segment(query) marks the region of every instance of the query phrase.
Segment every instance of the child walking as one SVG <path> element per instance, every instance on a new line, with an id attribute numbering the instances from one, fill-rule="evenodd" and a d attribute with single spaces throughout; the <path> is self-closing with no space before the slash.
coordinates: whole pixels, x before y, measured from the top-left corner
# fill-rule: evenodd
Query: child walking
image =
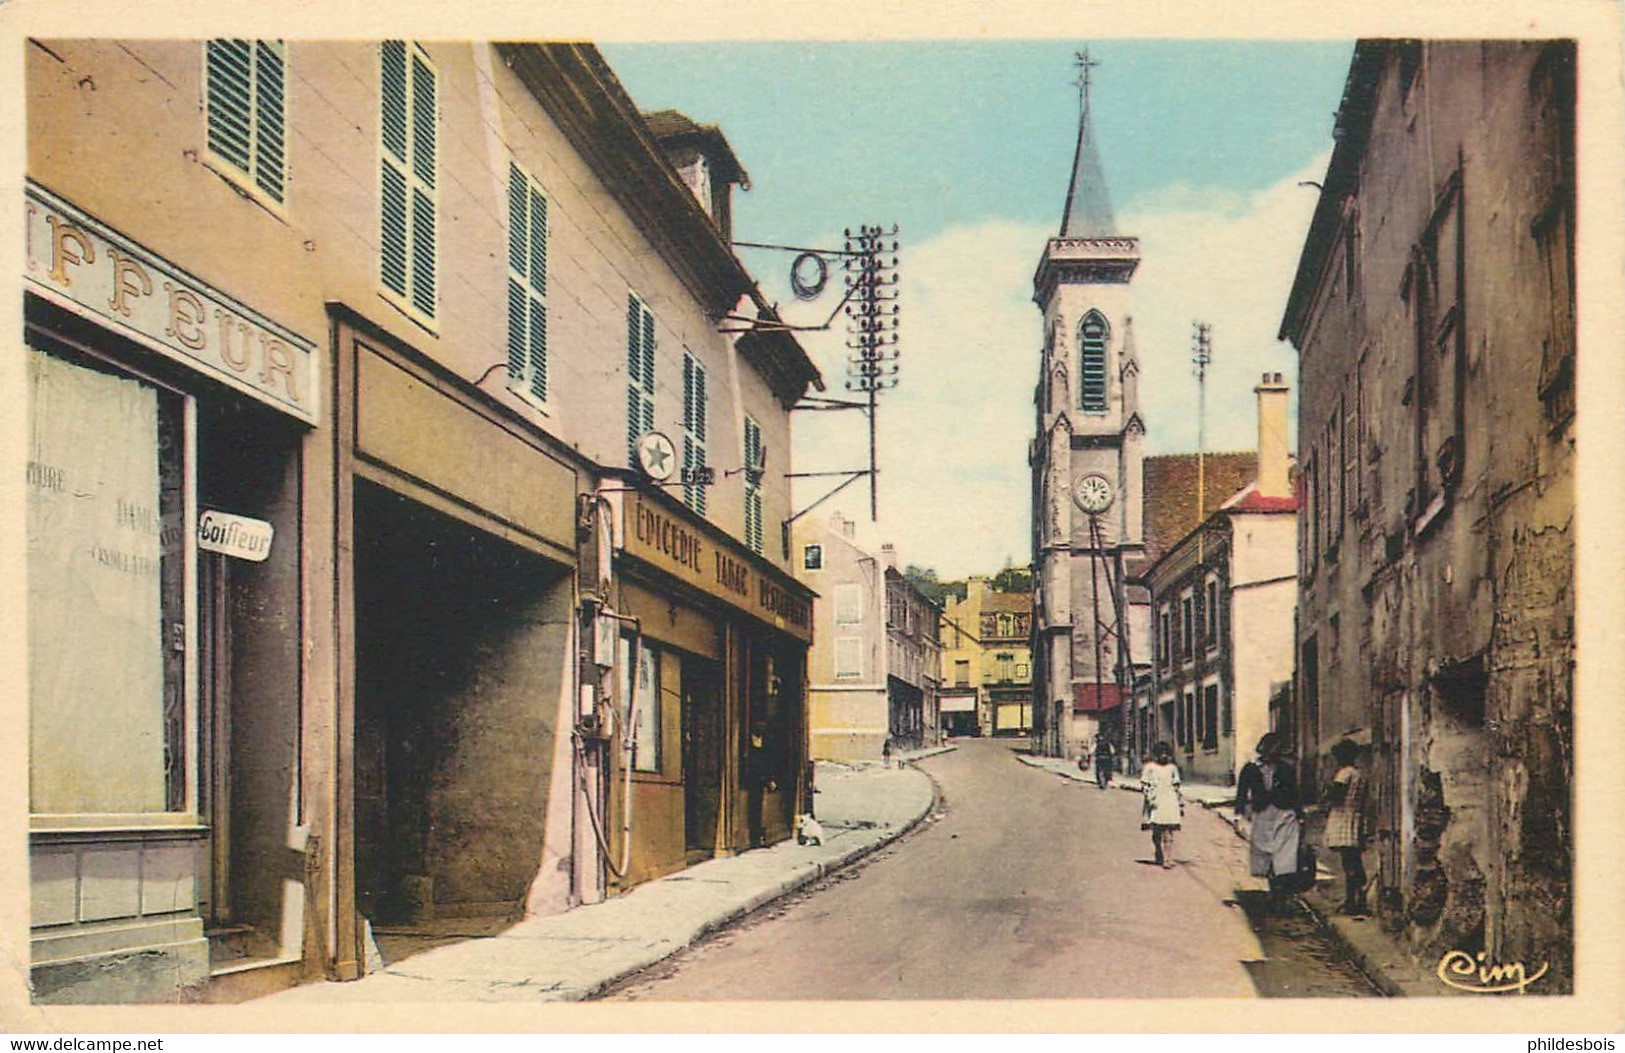
<path id="1" fill-rule="evenodd" d="M 1160 742 L 1153 748 L 1152 759 L 1143 766 L 1140 775 L 1143 796 L 1142 829 L 1151 831 L 1156 864 L 1166 869 L 1173 866 L 1171 858 L 1171 834 L 1180 828 L 1183 812 L 1180 775 L 1178 767 L 1173 763 L 1174 751 L 1168 742 Z"/>

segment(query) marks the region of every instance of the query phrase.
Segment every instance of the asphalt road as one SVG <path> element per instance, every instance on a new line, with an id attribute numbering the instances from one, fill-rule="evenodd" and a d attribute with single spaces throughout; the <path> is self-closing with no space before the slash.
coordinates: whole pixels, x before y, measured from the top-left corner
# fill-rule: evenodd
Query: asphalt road
<path id="1" fill-rule="evenodd" d="M 1319 948 L 1304 949 L 1272 938 L 1271 926 L 1288 934 L 1287 919 L 1252 919 L 1237 903 L 1237 893 L 1261 884 L 1246 876 L 1244 847 L 1227 826 L 1200 806 L 1190 805 L 1168 871 L 1152 865 L 1149 836 L 1139 831 L 1139 795 L 1070 780 L 1019 763 L 1008 740 L 959 740 L 959 750 L 920 762 L 938 784 L 942 799 L 938 813 L 914 832 L 861 863 L 767 909 L 609 992 L 609 1000 L 1144 998 L 1368 994 L 1358 975 Z"/>

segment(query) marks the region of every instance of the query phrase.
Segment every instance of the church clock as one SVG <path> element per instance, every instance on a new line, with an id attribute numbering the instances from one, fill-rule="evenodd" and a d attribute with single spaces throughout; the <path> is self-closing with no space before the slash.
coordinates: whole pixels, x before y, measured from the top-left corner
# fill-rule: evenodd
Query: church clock
<path id="1" fill-rule="evenodd" d="M 1081 510 L 1090 515 L 1097 515 L 1107 510 L 1114 501 L 1114 492 L 1110 481 L 1101 473 L 1089 473 L 1078 479 L 1073 488 L 1073 500 Z"/>

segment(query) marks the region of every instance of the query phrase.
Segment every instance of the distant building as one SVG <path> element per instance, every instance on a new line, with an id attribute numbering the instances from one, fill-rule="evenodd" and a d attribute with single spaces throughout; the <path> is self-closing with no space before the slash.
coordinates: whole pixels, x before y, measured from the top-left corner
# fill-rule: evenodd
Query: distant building
<path id="1" fill-rule="evenodd" d="M 943 612 L 943 704 L 945 725 L 958 734 L 1025 735 L 1032 730 L 1031 591 L 1007 592 L 993 590 L 986 576 L 972 576 L 968 581 L 964 600 L 949 596 Z"/>
<path id="2" fill-rule="evenodd" d="M 941 610 L 898 570 L 895 550 L 890 544 L 882 546 L 882 559 L 885 564 L 888 720 L 891 738 L 895 747 L 914 749 L 940 744 L 942 735 L 940 711 Z"/>
<path id="3" fill-rule="evenodd" d="M 1570 41 L 1429 42 L 1372 39 L 1357 44 L 1336 126 L 1336 144 L 1280 329 L 1300 352 L 1299 607 L 1296 680 L 1289 725 L 1312 789 L 1328 774 L 1327 750 L 1343 736 L 1368 746 L 1378 898 L 1383 918 L 1429 963 L 1451 949 L 1551 970 L 1530 993 L 1558 993 L 1572 988 L 1575 544 L 1575 44 Z"/>
<path id="4" fill-rule="evenodd" d="M 886 544 L 878 555 L 857 544 L 855 523 L 838 512 L 823 520 L 806 517 L 793 525 L 792 546 L 800 580 L 819 595 L 814 605 L 814 644 L 810 656 L 810 748 L 814 760 L 880 760 L 888 740 L 897 748 L 914 748 L 939 741 L 940 610 L 897 570 L 895 551 Z"/>
<path id="5" fill-rule="evenodd" d="M 1149 664 L 1136 689 L 1132 761 L 1140 761 L 1157 740 L 1172 743 L 1187 780 L 1223 784 L 1234 782 L 1237 770 L 1268 725 L 1270 684 L 1290 677 L 1293 661 L 1296 505 L 1289 472 L 1287 390 L 1279 374 L 1267 374 L 1257 388 L 1259 445 L 1253 479 L 1211 510 L 1208 515 L 1139 572 L 1150 593 L 1153 618 Z M 1247 456 L 1225 456 L 1215 467 L 1220 479 L 1234 478 L 1230 469 L 1247 463 Z"/>

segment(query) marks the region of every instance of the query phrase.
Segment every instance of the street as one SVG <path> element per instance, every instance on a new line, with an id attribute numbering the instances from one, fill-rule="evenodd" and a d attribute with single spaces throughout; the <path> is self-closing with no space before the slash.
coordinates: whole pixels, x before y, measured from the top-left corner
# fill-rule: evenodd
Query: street
<path id="1" fill-rule="evenodd" d="M 937 812 L 916 831 L 869 858 L 757 914 L 621 985 L 606 997 L 618 1000 L 1112 998 L 1371 995 L 1364 980 L 1325 946 L 1308 916 L 1248 919 L 1258 881 L 1245 875 L 1245 846 L 1218 817 L 1193 804 L 1173 849 L 1173 870 L 1152 865 L 1149 838 L 1139 830 L 1139 795 L 1063 778 L 1019 763 L 1010 740 L 960 739 L 957 750 L 920 763 L 938 784 L 942 800 Z"/>

